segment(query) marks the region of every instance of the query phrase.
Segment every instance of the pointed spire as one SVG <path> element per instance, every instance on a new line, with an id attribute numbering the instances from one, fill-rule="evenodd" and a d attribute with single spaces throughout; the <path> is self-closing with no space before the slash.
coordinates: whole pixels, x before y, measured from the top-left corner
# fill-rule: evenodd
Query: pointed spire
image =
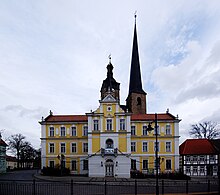
<path id="1" fill-rule="evenodd" d="M 136 11 L 134 16 L 135 18 L 134 34 L 133 41 L 132 56 L 131 63 L 130 76 L 129 93 L 129 94 L 133 92 L 138 93 L 146 94 L 142 88 L 141 74 L 140 67 L 139 57 L 138 46 L 137 36 L 136 23 L 136 17 L 137 19 Z"/>

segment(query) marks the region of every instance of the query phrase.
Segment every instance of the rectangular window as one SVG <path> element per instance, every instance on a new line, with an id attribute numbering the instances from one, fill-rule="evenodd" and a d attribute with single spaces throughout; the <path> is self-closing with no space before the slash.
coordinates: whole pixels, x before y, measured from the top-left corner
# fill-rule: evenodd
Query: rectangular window
<path id="1" fill-rule="evenodd" d="M 159 143 L 158 141 L 156 145 L 156 142 L 154 142 L 154 151 L 158 150 L 157 151 L 159 152 L 160 146 L 159 148 Z"/>
<path id="2" fill-rule="evenodd" d="M 166 142 L 166 152 L 171 152 L 171 142 Z"/>
<path id="3" fill-rule="evenodd" d="M 72 143 L 71 146 L 71 151 L 72 153 L 76 153 L 77 152 L 77 148 L 76 143 Z"/>
<path id="4" fill-rule="evenodd" d="M 131 142 L 131 152 L 135 152 L 136 150 L 136 142 Z"/>
<path id="5" fill-rule="evenodd" d="M 49 167 L 54 168 L 55 164 L 54 161 L 49 161 Z"/>
<path id="6" fill-rule="evenodd" d="M 186 156 L 185 160 L 186 158 L 186 163 L 189 163 L 191 159 L 191 157 L 190 156 Z"/>
<path id="7" fill-rule="evenodd" d="M 191 173 L 190 166 L 187 166 L 186 169 L 186 174 L 190 174 Z"/>
<path id="8" fill-rule="evenodd" d="M 143 164 L 142 162 L 143 166 L 144 171 L 145 170 L 148 170 L 148 160 L 143 160 Z"/>
<path id="9" fill-rule="evenodd" d="M 158 136 L 160 133 L 160 129 L 158 124 L 157 126 L 157 132 L 155 127 L 154 129 L 154 133 L 156 136 L 156 131 Z"/>
<path id="10" fill-rule="evenodd" d="M 54 143 L 49 143 L 49 153 L 54 153 Z"/>
<path id="11" fill-rule="evenodd" d="M 65 143 L 61 143 L 60 146 L 61 147 L 60 150 L 61 153 L 65 153 L 66 151 Z"/>
<path id="12" fill-rule="evenodd" d="M 166 124 L 166 135 L 170 135 L 171 133 L 171 128 L 170 124 Z"/>
<path id="13" fill-rule="evenodd" d="M 88 126 L 83 126 L 83 136 L 88 136 Z"/>
<path id="14" fill-rule="evenodd" d="M 136 127 L 135 126 L 131 126 L 131 135 L 136 135 Z"/>
<path id="15" fill-rule="evenodd" d="M 197 156 L 193 156 L 193 162 L 197 162 L 198 159 Z"/>
<path id="16" fill-rule="evenodd" d="M 200 156 L 199 159 L 200 162 L 205 162 L 205 156 Z"/>
<path id="17" fill-rule="evenodd" d="M 71 128 L 71 136 L 76 136 L 77 134 L 76 128 L 77 127 L 73 126 Z"/>
<path id="18" fill-rule="evenodd" d="M 131 168 L 132 170 L 136 170 L 136 160 L 132 159 L 131 160 Z"/>
<path id="19" fill-rule="evenodd" d="M 97 120 L 93 120 L 94 127 L 94 131 L 98 131 L 99 129 L 99 121 Z"/>
<path id="20" fill-rule="evenodd" d="M 120 119 L 120 130 L 125 130 L 125 119 Z"/>
<path id="21" fill-rule="evenodd" d="M 171 170 L 171 161 L 172 160 L 168 159 L 166 161 L 166 170 Z"/>
<path id="22" fill-rule="evenodd" d="M 88 170 L 88 160 L 83 160 L 83 170 Z"/>
<path id="23" fill-rule="evenodd" d="M 200 174 L 204 174 L 205 172 L 205 167 L 204 166 L 200 166 Z"/>
<path id="24" fill-rule="evenodd" d="M 49 135 L 50 137 L 54 137 L 54 127 L 50 127 L 49 130 Z"/>
<path id="25" fill-rule="evenodd" d="M 76 171 L 77 169 L 77 161 L 76 160 L 72 160 L 71 163 L 71 165 L 72 171 Z"/>
<path id="26" fill-rule="evenodd" d="M 198 167 L 197 166 L 193 166 L 193 174 L 195 174 L 193 175 L 198 174 Z"/>
<path id="27" fill-rule="evenodd" d="M 60 128 L 61 132 L 61 136 L 66 136 L 66 132 L 65 127 L 62 127 Z"/>
<path id="28" fill-rule="evenodd" d="M 143 135 L 147 135 L 148 134 L 147 131 L 147 126 L 145 124 L 143 127 Z"/>
<path id="29" fill-rule="evenodd" d="M 215 156 L 214 155 L 210 155 L 209 158 L 210 158 L 210 162 L 216 161 L 215 160 Z"/>
<path id="30" fill-rule="evenodd" d="M 88 152 L 88 143 L 83 143 L 83 152 L 86 153 Z"/>
<path id="31" fill-rule="evenodd" d="M 148 143 L 147 142 L 143 142 L 143 152 L 147 152 L 148 150 Z"/>
<path id="32" fill-rule="evenodd" d="M 106 121 L 107 125 L 107 129 L 108 131 L 112 130 L 112 119 L 107 119 Z"/>

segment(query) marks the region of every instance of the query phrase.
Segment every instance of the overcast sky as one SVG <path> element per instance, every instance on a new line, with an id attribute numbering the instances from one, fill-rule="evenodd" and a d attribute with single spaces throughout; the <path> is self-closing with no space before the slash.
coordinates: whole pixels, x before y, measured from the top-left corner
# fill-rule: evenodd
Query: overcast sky
<path id="1" fill-rule="evenodd" d="M 109 1 L 61 0 L 13 0 L 9 1 L 1 1 L 0 7 L 0 128 L 4 139 L 14 133 L 22 133 L 36 148 L 40 148 L 40 126 L 38 122 L 42 116 L 46 117 L 51 109 L 54 114 L 83 114 L 99 107 L 100 91 L 102 82 L 106 77 L 106 67 L 108 63 L 108 55 L 112 54 L 112 63 L 114 67 L 114 78 L 121 83 L 121 104 L 125 104 L 125 100 L 128 94 L 129 76 L 134 25 L 134 13 L 137 9 L 137 28 L 140 60 L 142 73 L 143 87 L 147 94 L 147 107 L 148 113 L 164 113 L 168 107 L 172 114 L 182 119 L 180 123 L 180 143 L 189 137 L 188 131 L 191 124 L 206 120 L 220 121 L 220 0 L 195 0 L 191 1 L 173 0 L 162 1 L 158 0 L 126 0 L 122 1 L 114 0 Z"/>

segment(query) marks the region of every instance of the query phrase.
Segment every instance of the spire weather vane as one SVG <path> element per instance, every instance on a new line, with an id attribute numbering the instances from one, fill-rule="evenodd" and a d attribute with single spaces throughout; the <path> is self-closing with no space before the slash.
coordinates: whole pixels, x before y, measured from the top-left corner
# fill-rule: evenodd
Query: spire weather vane
<path id="1" fill-rule="evenodd" d="M 111 55 L 110 53 L 108 57 L 109 59 L 109 63 L 111 63 Z"/>

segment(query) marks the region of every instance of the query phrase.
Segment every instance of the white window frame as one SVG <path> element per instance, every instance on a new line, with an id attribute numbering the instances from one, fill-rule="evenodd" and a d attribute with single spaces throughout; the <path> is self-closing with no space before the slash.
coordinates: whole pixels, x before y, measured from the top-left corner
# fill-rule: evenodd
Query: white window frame
<path id="1" fill-rule="evenodd" d="M 88 136 L 88 127 L 89 126 L 85 125 L 83 127 L 83 136 Z"/>
<path id="2" fill-rule="evenodd" d="M 60 153 L 65 154 L 66 152 L 66 143 L 62 142 L 61 144 L 60 142 Z M 64 149 L 64 153 L 62 150 Z M 64 144 L 64 147 L 63 146 Z"/>
<path id="3" fill-rule="evenodd" d="M 131 142 L 131 152 L 136 152 L 136 142 Z M 132 149 L 133 147 L 133 151 Z"/>
<path id="4" fill-rule="evenodd" d="M 171 135 L 172 134 L 171 131 L 171 125 L 170 124 L 166 124 L 165 131 L 166 136 L 167 135 Z M 168 129 L 168 127 L 169 127 L 169 128 Z"/>
<path id="5" fill-rule="evenodd" d="M 148 142 L 144 141 L 143 143 L 142 141 L 142 152 L 148 152 Z"/>
<path id="6" fill-rule="evenodd" d="M 93 130 L 95 131 L 99 131 L 99 120 L 98 119 L 94 119 L 93 122 Z"/>
<path id="7" fill-rule="evenodd" d="M 142 128 L 142 134 L 144 135 L 148 135 L 147 125 L 143 125 Z"/>
<path id="8" fill-rule="evenodd" d="M 106 130 L 108 131 L 112 131 L 113 129 L 113 122 L 112 118 L 107 118 L 106 121 Z"/>
<path id="9" fill-rule="evenodd" d="M 61 126 L 60 129 L 60 135 L 61 137 L 65 137 L 66 135 L 66 127 L 65 126 Z M 65 131 L 62 130 L 63 128 L 64 130 Z M 63 134 L 64 131 L 64 136 Z"/>
<path id="10" fill-rule="evenodd" d="M 77 136 L 77 127 L 74 125 L 72 125 L 71 128 L 71 136 L 75 136 L 73 137 Z M 73 134 L 73 132 L 74 132 L 74 133 Z"/>
<path id="11" fill-rule="evenodd" d="M 160 127 L 158 123 L 157 126 L 157 135 L 160 135 Z M 154 135 L 156 135 L 156 128 L 154 126 Z"/>
<path id="12" fill-rule="evenodd" d="M 76 142 L 72 142 L 71 145 L 71 153 L 78 153 L 77 152 L 77 143 Z M 75 152 L 73 150 L 73 145 L 75 145 Z"/>
<path id="13" fill-rule="evenodd" d="M 135 125 L 131 125 L 131 135 L 136 135 L 136 126 Z M 132 129 L 133 128 L 135 129 Z M 132 133 L 133 132 L 135 133 Z"/>
<path id="14" fill-rule="evenodd" d="M 120 121 L 120 130 L 125 130 L 126 129 L 125 120 L 126 119 L 122 118 L 118 121 Z"/>
<path id="15" fill-rule="evenodd" d="M 86 142 L 83 143 L 82 152 L 84 153 L 88 153 L 88 143 Z"/>
<path id="16" fill-rule="evenodd" d="M 49 129 L 49 135 L 50 137 L 54 137 L 55 135 L 55 128 L 52 126 L 50 126 Z M 52 129 L 54 130 L 51 130 Z M 53 132 L 53 133 L 52 134 L 52 132 Z"/>
<path id="17" fill-rule="evenodd" d="M 172 142 L 170 141 L 169 141 L 165 142 L 166 153 L 167 152 L 172 152 Z"/>
<path id="18" fill-rule="evenodd" d="M 49 149 L 48 153 L 53 154 L 55 153 L 55 143 L 49 143 L 49 145 L 48 149 Z M 51 148 L 53 148 L 53 151 L 51 153 Z M 53 144 L 53 147 L 51 147 L 51 144 Z"/>

